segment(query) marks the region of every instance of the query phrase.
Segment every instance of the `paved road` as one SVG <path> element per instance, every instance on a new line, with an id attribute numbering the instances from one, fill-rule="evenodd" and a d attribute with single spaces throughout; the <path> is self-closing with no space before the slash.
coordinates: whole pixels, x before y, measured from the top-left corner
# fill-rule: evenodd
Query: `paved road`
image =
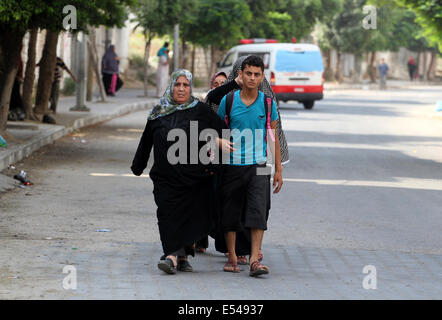
<path id="1" fill-rule="evenodd" d="M 284 170 L 285 185 L 280 194 L 273 197 L 269 228 L 264 237 L 264 260 L 271 268 L 271 274 L 260 279 L 249 278 L 246 268 L 238 275 L 221 272 L 225 258 L 210 247 L 208 253 L 191 260 L 195 273 L 166 276 L 156 269 L 156 262 L 161 253 L 151 183 L 148 178 L 131 176 L 129 166 L 145 122 L 146 112 L 135 113 L 66 137 L 47 147 L 16 166 L 28 172 L 35 186 L 0 195 L 0 299 L 92 299 L 368 299 L 440 299 L 442 292 L 442 217 L 441 213 L 442 201 L 442 120 L 431 116 L 438 90 L 429 87 L 418 91 L 332 91 L 310 111 L 303 110 L 298 103 L 282 104 L 283 123 L 289 143 L 292 162 Z M 74 290 L 63 290 L 63 279 L 73 273 L 62 274 L 65 266 L 75 266 L 78 287 Z M 363 289 L 363 281 L 375 276 L 373 267 L 363 274 L 364 266 L 374 266 L 376 271 L 376 289 Z M 95 232 L 105 227 L 111 232 Z"/>

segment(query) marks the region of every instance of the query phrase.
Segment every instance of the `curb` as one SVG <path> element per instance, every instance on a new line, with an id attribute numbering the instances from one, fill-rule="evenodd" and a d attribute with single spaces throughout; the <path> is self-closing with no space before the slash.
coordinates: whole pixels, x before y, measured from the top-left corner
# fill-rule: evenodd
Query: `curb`
<path id="1" fill-rule="evenodd" d="M 136 103 L 125 104 L 115 112 L 102 115 L 97 115 L 78 119 L 73 123 L 72 127 L 55 126 L 43 134 L 38 136 L 23 144 L 16 146 L 10 150 L 7 150 L 4 155 L 1 156 L 0 161 L 0 171 L 30 155 L 35 151 L 46 145 L 51 143 L 60 138 L 71 133 L 76 130 L 99 123 L 111 120 L 130 113 L 148 109 L 155 103 L 153 102 L 140 102 Z"/>

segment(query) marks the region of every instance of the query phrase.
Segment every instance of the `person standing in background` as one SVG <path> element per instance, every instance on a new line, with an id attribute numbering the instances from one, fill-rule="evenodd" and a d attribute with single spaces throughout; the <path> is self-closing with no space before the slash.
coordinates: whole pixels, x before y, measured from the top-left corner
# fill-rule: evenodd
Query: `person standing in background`
<path id="1" fill-rule="evenodd" d="M 115 45 L 110 45 L 102 59 L 102 70 L 103 82 L 107 95 L 111 96 L 115 96 L 116 91 L 120 89 L 124 82 L 118 77 L 119 71 L 119 60 L 120 60 L 115 51 Z"/>
<path id="2" fill-rule="evenodd" d="M 157 97 L 161 97 L 164 93 L 168 86 L 169 78 L 169 55 L 168 57 L 169 52 L 168 48 L 169 44 L 168 42 L 165 42 L 162 48 L 160 48 L 157 54 L 157 55 L 159 59 L 157 71 L 156 84 L 156 95 Z"/>
<path id="3" fill-rule="evenodd" d="M 63 60 L 59 57 L 57 57 L 56 60 L 56 65 L 55 69 L 54 80 L 51 88 L 50 103 L 50 109 L 52 110 L 53 114 L 56 114 L 57 104 L 58 106 L 59 94 L 60 80 L 61 80 L 63 72 L 63 70 L 66 70 L 69 74 L 74 82 L 77 82 L 77 79 L 70 69 L 67 67 Z"/>
<path id="4" fill-rule="evenodd" d="M 57 104 L 58 106 L 60 81 L 62 77 L 63 70 L 67 71 L 70 75 L 74 82 L 77 82 L 77 79 L 70 69 L 69 69 L 61 58 L 57 56 L 55 68 L 54 73 L 54 79 L 52 83 L 50 95 L 50 109 L 54 115 L 56 114 Z M 54 118 L 49 114 L 44 114 L 42 121 L 44 123 L 55 124 L 56 122 Z M 35 65 L 39 67 L 41 61 Z"/>
<path id="5" fill-rule="evenodd" d="M 387 76 L 389 68 L 387 63 L 385 63 L 385 59 L 383 58 L 381 59 L 381 63 L 378 67 L 380 79 L 380 88 L 381 90 L 385 90 L 386 88 L 386 84 Z"/>
<path id="6" fill-rule="evenodd" d="M 411 57 L 410 56 L 407 65 L 409 73 L 410 81 L 413 81 L 416 69 L 416 64 L 413 58 Z"/>

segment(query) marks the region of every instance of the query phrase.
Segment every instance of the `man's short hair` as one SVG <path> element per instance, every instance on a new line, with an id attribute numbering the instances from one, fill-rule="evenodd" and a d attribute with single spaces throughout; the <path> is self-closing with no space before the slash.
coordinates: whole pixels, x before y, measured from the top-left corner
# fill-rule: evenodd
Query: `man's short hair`
<path id="1" fill-rule="evenodd" d="M 168 47 L 169 45 L 168 41 L 167 43 L 166 41 L 164 44 L 164 47 Z"/>
<path id="2" fill-rule="evenodd" d="M 241 67 L 242 72 L 246 67 L 247 66 L 251 66 L 260 67 L 264 73 L 264 65 L 263 60 L 259 57 L 255 55 L 250 55 L 242 62 Z"/>

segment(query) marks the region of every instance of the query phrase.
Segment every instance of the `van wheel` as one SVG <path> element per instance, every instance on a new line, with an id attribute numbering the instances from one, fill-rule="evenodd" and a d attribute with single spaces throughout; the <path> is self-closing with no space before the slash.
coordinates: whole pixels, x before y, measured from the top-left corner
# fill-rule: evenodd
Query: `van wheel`
<path id="1" fill-rule="evenodd" d="M 314 101 L 305 101 L 303 102 L 302 102 L 304 106 L 305 109 L 312 109 L 314 105 Z"/>

